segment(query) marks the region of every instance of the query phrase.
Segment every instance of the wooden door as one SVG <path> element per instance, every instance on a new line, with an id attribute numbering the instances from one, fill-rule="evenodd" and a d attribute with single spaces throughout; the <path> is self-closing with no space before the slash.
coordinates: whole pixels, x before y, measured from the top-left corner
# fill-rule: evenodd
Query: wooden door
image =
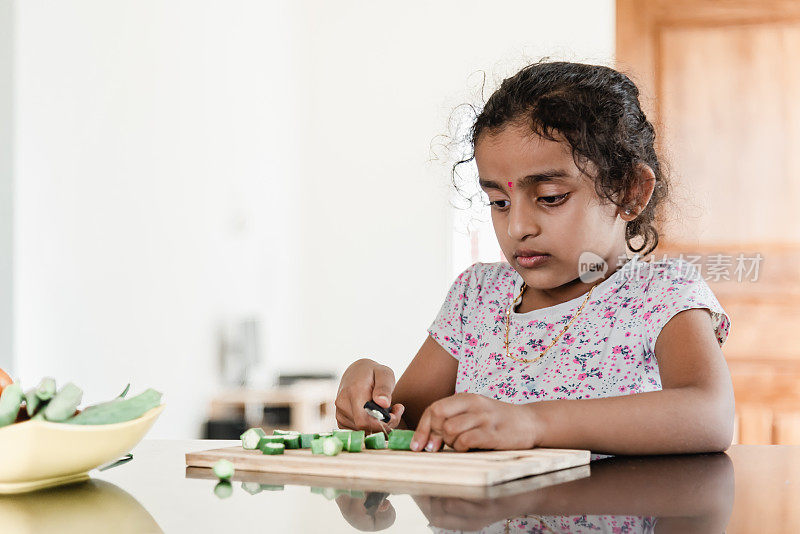
<path id="1" fill-rule="evenodd" d="M 640 88 L 644 110 L 657 127 L 657 151 L 668 164 L 675 202 L 659 215 L 665 234 L 653 257 L 676 256 L 692 257 L 731 318 L 730 336 L 723 349 L 733 378 L 737 409 L 737 443 L 766 444 L 800 444 L 800 345 L 793 334 L 800 331 L 800 1 L 692 0 L 617 0 L 617 38 L 616 67 L 630 76 Z M 742 278 L 738 260 L 743 256 L 758 272 Z"/>

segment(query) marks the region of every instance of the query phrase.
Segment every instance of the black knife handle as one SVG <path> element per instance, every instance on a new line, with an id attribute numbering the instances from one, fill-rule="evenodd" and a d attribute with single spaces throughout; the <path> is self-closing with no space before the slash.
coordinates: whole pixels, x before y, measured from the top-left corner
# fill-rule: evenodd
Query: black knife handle
<path id="1" fill-rule="evenodd" d="M 370 400 L 365 403 L 364 408 L 366 411 L 376 410 L 380 412 L 382 416 L 382 421 L 387 424 L 390 420 L 390 415 L 388 411 L 373 401 Z"/>

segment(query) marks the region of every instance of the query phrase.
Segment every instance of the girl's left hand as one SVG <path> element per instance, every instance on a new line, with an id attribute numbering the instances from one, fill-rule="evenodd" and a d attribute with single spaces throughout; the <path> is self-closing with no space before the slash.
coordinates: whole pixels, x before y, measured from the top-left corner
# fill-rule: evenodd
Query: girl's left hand
<path id="1" fill-rule="evenodd" d="M 508 450 L 529 449 L 535 446 L 535 426 L 533 422 L 531 406 L 511 404 L 474 393 L 458 393 L 431 403 L 423 413 L 418 424 L 411 443 L 412 450 L 438 451 L 444 443 L 461 452 L 474 448 L 483 449 Z"/>

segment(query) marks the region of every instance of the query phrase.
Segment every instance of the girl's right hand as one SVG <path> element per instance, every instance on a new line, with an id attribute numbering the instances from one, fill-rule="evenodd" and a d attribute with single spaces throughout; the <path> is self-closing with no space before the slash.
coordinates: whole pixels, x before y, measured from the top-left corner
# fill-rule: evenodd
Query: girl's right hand
<path id="1" fill-rule="evenodd" d="M 343 374 L 334 404 L 336 408 L 336 420 L 339 427 L 344 429 L 363 430 L 369 433 L 380 432 L 385 429 L 392 429 L 397 427 L 405 408 L 402 404 L 391 405 L 391 398 L 395 385 L 394 372 L 387 366 L 382 365 L 370 359 L 363 358 L 352 363 Z M 389 423 L 382 423 L 368 414 L 364 409 L 364 404 L 371 399 L 387 410 L 391 406 Z"/>

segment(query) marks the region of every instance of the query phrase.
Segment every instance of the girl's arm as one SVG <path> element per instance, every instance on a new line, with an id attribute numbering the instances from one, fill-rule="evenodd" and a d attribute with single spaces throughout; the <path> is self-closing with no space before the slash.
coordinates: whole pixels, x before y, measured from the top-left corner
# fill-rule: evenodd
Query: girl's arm
<path id="1" fill-rule="evenodd" d="M 534 447 L 584 449 L 603 454 L 661 454 L 715 452 L 726 450 L 732 443 L 735 405 L 731 377 L 722 352 L 711 327 L 709 310 L 701 308 L 681 311 L 664 325 L 655 347 L 663 390 L 607 398 L 550 400 L 523 405 L 528 416 L 528 429 L 534 437 Z"/>
<path id="2" fill-rule="evenodd" d="M 436 341 L 428 335 L 414 358 L 397 382 L 390 402 L 402 404 L 405 409 L 397 428 L 415 428 L 423 412 L 431 403 L 454 394 L 458 365 L 459 361 L 449 353 Z"/>

